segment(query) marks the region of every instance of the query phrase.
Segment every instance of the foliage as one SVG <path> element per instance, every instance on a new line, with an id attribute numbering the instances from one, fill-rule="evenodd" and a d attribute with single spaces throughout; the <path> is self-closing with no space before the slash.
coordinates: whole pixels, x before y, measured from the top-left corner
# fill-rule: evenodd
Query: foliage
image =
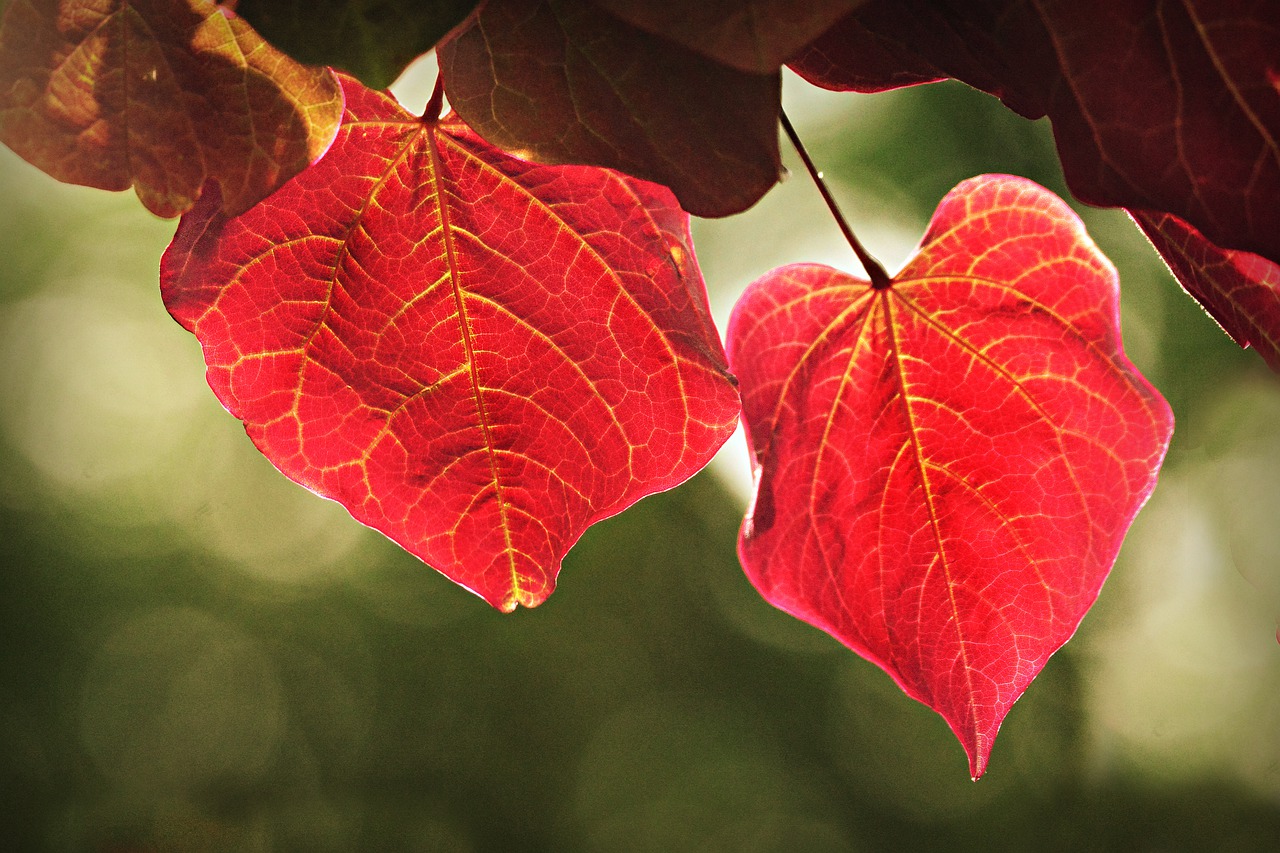
<path id="1" fill-rule="evenodd" d="M 737 408 L 687 233 L 687 212 L 718 217 L 748 208 L 778 180 L 779 71 L 783 60 L 824 88 L 874 91 L 952 76 L 995 95 L 1023 116 L 1050 116 L 1070 186 L 1083 201 L 1129 209 L 1185 286 L 1239 342 L 1280 364 L 1280 147 L 1280 92 L 1269 64 L 1280 50 L 1280 25 L 1264 3 L 1063 2 L 915 0 L 795 4 L 780 0 L 717 4 L 709 15 L 584 0 L 496 0 L 478 5 L 322 6 L 333 22 L 278 36 L 305 60 L 343 66 L 381 84 L 439 33 L 440 79 L 457 116 L 439 117 L 439 96 L 418 121 L 349 78 L 340 129 L 338 78 L 269 47 L 230 7 L 203 0 L 13 0 L 0 30 L 0 139 L 57 178 L 115 190 L 132 184 L 153 213 L 186 213 L 162 270 L 166 305 L 202 341 L 213 387 L 273 463 L 502 609 L 540 603 L 553 587 L 561 559 L 586 526 L 694 473 L 727 435 Z M 1065 206 L 1022 181 L 996 177 L 967 182 L 945 200 L 916 261 L 892 281 L 867 262 L 869 283 L 827 270 L 775 271 L 750 288 L 729 332 L 761 489 L 743 528 L 741 550 L 748 574 L 769 599 L 868 655 L 953 725 L 980 776 L 1004 713 L 1092 604 L 1132 517 L 1151 490 L 1172 424 L 1165 405 L 1120 353 L 1111 273 Z M 346 17 L 401 21 L 406 41 L 366 39 L 360 55 L 325 37 Z"/>
<path id="2" fill-rule="evenodd" d="M 226 217 L 212 192 L 185 217 L 161 267 L 162 292 L 169 310 L 204 344 L 211 386 L 265 454 L 293 479 L 346 505 L 358 519 L 382 531 L 501 610 L 538 605 L 552 592 L 563 555 L 590 523 L 619 511 L 647 493 L 676 485 L 703 467 L 733 429 L 739 405 L 693 258 L 686 217 L 666 189 L 601 169 L 539 167 L 494 150 L 458 120 L 414 120 L 389 98 L 344 77 L 347 114 L 329 155 L 243 216 Z"/>
<path id="3" fill-rule="evenodd" d="M 823 266 L 797 265 L 776 270 L 755 282 L 739 302 L 728 329 L 731 367 L 742 381 L 744 417 L 760 480 L 744 527 L 741 554 L 748 575 L 769 601 L 829 632 L 886 669 L 907 692 L 941 713 L 965 745 L 974 777 L 981 776 L 999 722 L 1051 654 L 1073 634 L 1115 559 L 1123 533 L 1151 490 L 1173 426 L 1168 406 L 1119 351 L 1115 275 L 1062 202 L 1035 184 L 1001 175 L 967 181 L 943 200 L 916 257 L 882 289 Z"/>

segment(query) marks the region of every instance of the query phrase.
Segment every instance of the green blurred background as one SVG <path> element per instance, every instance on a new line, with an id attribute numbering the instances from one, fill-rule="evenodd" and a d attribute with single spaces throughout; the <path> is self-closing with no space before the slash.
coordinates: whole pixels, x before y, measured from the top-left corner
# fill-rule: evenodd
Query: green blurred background
<path id="1" fill-rule="evenodd" d="M 1127 351 L 1172 403 L 1179 423 L 1158 490 L 1137 521 L 1097 606 L 1008 716 L 983 780 L 970 782 L 962 750 L 940 718 L 900 693 L 887 676 L 819 632 L 767 607 L 742 576 L 733 550 L 748 477 L 740 436 L 703 475 L 590 530 L 566 561 L 558 592 L 541 608 L 504 617 L 272 469 L 207 389 L 196 342 L 164 313 L 155 269 L 175 225 L 149 217 L 132 197 L 58 185 L 0 150 L 0 838 L 19 851 L 410 851 L 1277 850 L 1280 843 L 1280 383 L 1254 355 L 1238 350 L 1179 289 L 1122 213 L 1081 209 L 1093 236 L 1121 269 Z M 1065 194 L 1048 125 L 1021 121 L 988 97 L 951 83 L 870 96 L 826 94 L 789 77 L 783 100 L 863 240 L 892 269 L 906 259 L 941 195 L 965 177 L 995 171 L 1025 175 Z M 701 263 L 721 326 L 743 285 L 777 264 L 808 260 L 858 267 L 790 150 L 791 177 L 746 215 L 695 225 Z M 419 108 L 435 66 L 415 67 L 397 91 Z"/>

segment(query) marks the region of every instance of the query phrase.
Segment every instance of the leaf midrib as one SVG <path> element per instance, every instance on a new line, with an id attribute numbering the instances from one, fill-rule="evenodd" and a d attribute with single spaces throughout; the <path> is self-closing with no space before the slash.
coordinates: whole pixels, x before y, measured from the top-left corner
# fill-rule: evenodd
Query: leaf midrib
<path id="1" fill-rule="evenodd" d="M 892 308 L 894 294 L 892 288 L 879 292 L 891 349 L 890 357 L 895 369 L 903 412 L 908 424 L 908 434 L 926 504 L 929 521 L 945 580 L 968 696 L 966 704 L 973 733 L 976 755 L 981 756 L 985 753 L 984 745 L 985 735 L 980 730 L 970 661 L 959 608 L 955 598 L 956 584 L 953 579 L 939 524 L 939 514 L 927 472 L 922 448 L 919 443 L 915 417 L 911 404 L 912 397 L 908 390 L 897 325 Z"/>
<path id="2" fill-rule="evenodd" d="M 441 224 L 441 239 L 446 251 L 446 264 L 454 298 L 460 333 L 477 413 L 493 484 L 510 576 L 511 588 L 508 599 L 502 603 L 501 609 L 513 609 L 524 597 L 516 564 L 507 505 L 489 416 L 482 391 L 465 297 L 460 282 L 460 275 L 446 195 L 442 183 L 442 164 L 438 148 L 438 125 L 432 124 L 426 131 L 426 144 L 431 162 L 430 177 L 432 192 L 435 196 Z"/>

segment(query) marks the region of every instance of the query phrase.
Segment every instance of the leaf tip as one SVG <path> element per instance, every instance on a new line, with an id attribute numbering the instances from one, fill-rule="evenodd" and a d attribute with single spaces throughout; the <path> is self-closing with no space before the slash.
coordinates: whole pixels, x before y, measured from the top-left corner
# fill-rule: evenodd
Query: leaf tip
<path id="1" fill-rule="evenodd" d="M 555 589 L 554 583 L 544 581 L 537 584 L 524 584 L 517 582 L 491 596 L 481 593 L 477 593 L 496 609 L 505 614 L 514 613 L 520 606 L 531 610 L 543 604 Z M 531 581 L 530 577 L 521 580 Z"/>
<path id="2" fill-rule="evenodd" d="M 533 607 L 542 602 L 540 600 L 530 604 L 527 597 L 519 590 L 509 591 L 503 594 L 495 596 L 486 595 L 463 584 L 459 584 L 483 599 L 495 609 L 504 614 L 514 613 L 520 606 Z"/>
<path id="3" fill-rule="evenodd" d="M 989 759 L 990 745 L 986 745 L 970 749 L 966 746 L 966 751 L 968 755 L 970 770 L 970 775 L 973 782 L 978 782 L 985 773 Z"/>
<path id="4" fill-rule="evenodd" d="M 985 735 L 982 730 L 964 729 L 955 725 L 947 715 L 942 714 L 956 736 L 965 752 L 969 767 L 970 778 L 976 783 L 987 771 L 991 751 L 994 745 L 996 735 L 1003 720 L 1003 716 L 987 729 Z M 971 725 L 985 725 L 981 718 L 968 721 Z"/>

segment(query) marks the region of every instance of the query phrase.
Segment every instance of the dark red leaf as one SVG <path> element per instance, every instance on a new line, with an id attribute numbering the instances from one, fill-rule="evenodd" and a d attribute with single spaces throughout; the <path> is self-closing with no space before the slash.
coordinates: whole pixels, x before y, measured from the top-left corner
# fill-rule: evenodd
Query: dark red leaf
<path id="1" fill-rule="evenodd" d="M 983 65 L 995 55 L 990 51 L 973 56 L 969 43 L 985 39 L 981 33 L 958 33 L 956 27 L 961 25 L 928 0 L 901 0 L 901 4 L 884 0 L 868 0 L 856 12 L 841 19 L 790 61 L 789 66 L 801 76 L 817 86 L 836 91 L 878 92 L 910 85 L 933 82 L 955 76 L 970 80 L 984 74 Z M 944 56 L 950 59 L 947 72 L 934 65 L 927 56 Z M 984 76 L 988 86 L 976 86 L 987 91 L 997 84 L 993 78 Z"/>
<path id="2" fill-rule="evenodd" d="M 731 69 L 682 46 L 632 27 L 585 0 L 506 0 L 486 4 L 473 24 L 438 49 L 449 100 L 460 116 L 489 142 L 533 160 L 548 163 L 583 163 L 613 168 L 671 187 L 684 209 L 702 216 L 724 216 L 746 209 L 774 185 L 779 176 L 778 127 L 780 75 L 751 74 Z"/>
<path id="3" fill-rule="evenodd" d="M 695 3 L 677 3 L 670 0 L 592 0 L 633 26 L 674 41 L 724 64 L 746 72 L 766 73 L 776 71 L 798 51 L 866 0 L 705 0 Z"/>
<path id="4" fill-rule="evenodd" d="M 1076 196 L 1089 203 L 1171 215 L 1187 223 L 1217 248 L 1258 254 L 1272 264 L 1280 262 L 1280 9 L 1273 0 L 1119 0 L 872 0 L 823 37 L 795 65 L 804 76 L 830 88 L 870 91 L 950 75 L 998 96 L 1023 116 L 1050 116 L 1068 183 Z M 1255 331 L 1231 325 L 1237 315 L 1252 315 L 1252 323 L 1280 323 L 1280 315 L 1258 318 L 1258 304 L 1224 308 L 1219 285 L 1183 280 L 1196 298 L 1218 289 L 1218 305 L 1206 305 L 1237 340 L 1252 340 Z M 1165 257 L 1176 270 L 1181 264 L 1177 257 Z"/>
<path id="5" fill-rule="evenodd" d="M 965 747 L 974 778 L 983 773 L 1000 721 L 1050 656 L 1071 636 L 1099 592 L 1130 523 L 1152 489 L 1173 426 L 1169 407 L 1131 365 L 1119 347 L 1117 276 L 1066 204 L 1032 182 L 1007 176 L 987 176 L 964 182 L 942 201 L 916 258 L 883 290 L 827 266 L 801 265 L 777 269 L 751 285 L 735 309 L 728 332 L 730 361 L 742 384 L 744 415 L 757 476 L 757 492 L 742 531 L 740 553 L 747 574 L 769 602 L 830 633 L 886 670 L 911 695 L 941 713 Z"/>
<path id="6" fill-rule="evenodd" d="M 247 213 L 230 219 L 205 200 L 184 218 L 162 264 L 162 291 L 170 312 L 202 342 L 212 388 L 268 458 L 290 478 L 345 505 L 351 512 L 503 611 L 539 604 L 552 591 L 563 555 L 589 525 L 624 509 L 646 494 L 674 486 L 701 468 L 734 428 L 739 407 L 692 252 L 687 219 L 667 189 L 592 167 L 546 167 L 519 160 L 490 147 L 456 118 L 415 120 L 390 99 L 343 77 L 347 108 L 338 136 L 326 157 Z"/>
<path id="7" fill-rule="evenodd" d="M 343 109 L 339 85 L 328 70 L 300 65 L 265 43 L 247 24 L 211 0 L 13 0 L 0 25 L 0 139 L 21 156 L 59 180 L 117 191 L 133 186 L 145 206 L 159 216 L 176 216 L 190 207 L 208 178 L 217 182 L 228 213 L 243 212 L 325 152 L 335 133 Z"/>
<path id="8" fill-rule="evenodd" d="M 1171 215 L 1136 212 L 1132 216 L 1170 266 L 1176 277 L 1240 346 L 1254 348 L 1273 370 L 1280 371 L 1280 265 L 1254 254 L 1221 249 L 1204 239 L 1202 235 L 1184 221 Z"/>

